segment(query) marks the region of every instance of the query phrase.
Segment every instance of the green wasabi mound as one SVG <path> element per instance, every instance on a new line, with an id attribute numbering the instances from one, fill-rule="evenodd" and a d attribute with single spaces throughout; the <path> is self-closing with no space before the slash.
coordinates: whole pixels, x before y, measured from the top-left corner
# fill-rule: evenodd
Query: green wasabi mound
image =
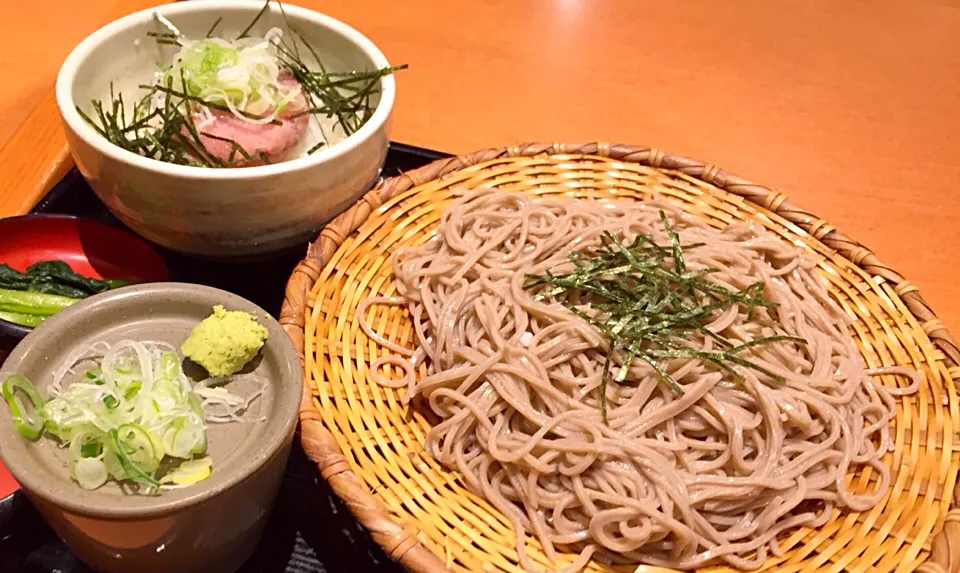
<path id="1" fill-rule="evenodd" d="M 181 348 L 184 355 L 207 370 L 212 377 L 228 376 L 239 371 L 258 354 L 268 336 L 268 330 L 258 323 L 256 319 L 246 312 L 225 310 L 223 306 L 218 305 L 213 308 L 213 314 L 203 320 L 193 329 Z"/>

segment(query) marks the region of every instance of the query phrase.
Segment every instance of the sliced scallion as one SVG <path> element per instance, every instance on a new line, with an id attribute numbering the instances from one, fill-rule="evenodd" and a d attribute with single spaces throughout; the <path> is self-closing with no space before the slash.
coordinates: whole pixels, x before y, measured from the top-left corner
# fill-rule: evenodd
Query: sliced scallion
<path id="1" fill-rule="evenodd" d="M 122 468 L 127 478 L 133 481 L 152 488 L 158 488 L 161 484 L 138 467 L 130 458 L 128 451 L 129 446 L 120 440 L 118 429 L 112 429 L 108 433 L 113 452 L 117 457 Z M 134 452 L 139 451 L 134 448 Z"/>
<path id="2" fill-rule="evenodd" d="M 43 407 L 44 401 L 32 383 L 23 376 L 18 374 L 14 374 L 7 377 L 2 386 L 2 394 L 11 411 L 14 423 L 18 431 L 29 440 L 37 440 L 43 432 L 44 423 L 38 412 Z M 30 408 L 26 407 L 17 390 L 26 395 L 30 403 Z"/>

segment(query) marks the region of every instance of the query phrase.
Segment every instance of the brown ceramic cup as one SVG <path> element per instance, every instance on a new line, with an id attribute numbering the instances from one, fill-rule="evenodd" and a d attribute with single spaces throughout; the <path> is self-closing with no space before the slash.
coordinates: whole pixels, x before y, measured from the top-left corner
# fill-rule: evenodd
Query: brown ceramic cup
<path id="1" fill-rule="evenodd" d="M 85 491 L 69 478 L 65 451 L 49 436 L 32 443 L 19 434 L 5 405 L 0 408 L 0 455 L 29 498 L 67 546 L 89 565 L 105 573 L 172 571 L 180 573 L 227 573 L 237 570 L 256 548 L 278 490 L 294 436 L 303 373 L 296 351 L 278 323 L 259 307 L 233 294 L 204 286 L 175 283 L 158 283 L 124 288 L 89 298 L 58 313 L 23 339 L 4 364 L 0 379 L 16 372 L 29 378 L 45 398 L 55 370 L 72 351 L 102 340 L 112 344 L 125 339 L 166 341 L 179 347 L 190 331 L 216 304 L 253 314 L 269 331 L 268 341 L 250 367 L 269 382 L 265 393 L 256 400 L 241 422 L 208 425 L 208 453 L 213 459 L 212 476 L 192 486 L 151 496 L 124 493 L 113 481 L 94 491 Z M 241 395 L 252 390 L 241 381 L 230 389 Z"/>

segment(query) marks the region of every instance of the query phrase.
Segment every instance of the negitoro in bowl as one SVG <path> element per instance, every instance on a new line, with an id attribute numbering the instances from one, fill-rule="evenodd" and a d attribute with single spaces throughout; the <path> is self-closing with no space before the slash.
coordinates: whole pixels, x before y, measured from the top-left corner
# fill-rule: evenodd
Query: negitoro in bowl
<path id="1" fill-rule="evenodd" d="M 74 553 L 98 570 L 109 572 L 150 571 L 233 572 L 255 549 L 278 489 L 293 438 L 303 372 L 294 348 L 278 323 L 259 307 L 235 295 L 209 287 L 177 283 L 156 283 L 118 289 L 83 300 L 50 318 L 28 335 L 8 358 L 0 373 L 5 404 L 0 410 L 0 456 L 39 512 Z"/>
<path id="2" fill-rule="evenodd" d="M 395 87 L 393 72 L 404 66 L 391 66 L 370 40 L 340 21 L 297 6 L 239 0 L 175 3 L 136 13 L 105 26 L 81 42 L 64 62 L 57 80 L 57 98 L 71 150 L 81 172 L 112 211 L 136 232 L 167 247 L 194 254 L 228 257 L 262 254 L 305 242 L 311 233 L 373 184 L 385 159 Z"/>

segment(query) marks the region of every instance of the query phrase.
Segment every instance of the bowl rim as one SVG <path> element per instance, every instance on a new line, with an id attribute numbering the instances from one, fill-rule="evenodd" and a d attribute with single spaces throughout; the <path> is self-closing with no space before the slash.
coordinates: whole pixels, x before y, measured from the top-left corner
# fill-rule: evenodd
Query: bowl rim
<path id="1" fill-rule="evenodd" d="M 191 283 L 162 282 L 130 286 L 99 294 L 81 301 L 54 315 L 28 335 L 9 356 L 2 370 L 3 376 L 15 371 L 8 365 L 31 350 L 30 340 L 56 330 L 69 316 L 98 311 L 100 305 L 113 300 L 170 295 L 182 297 L 191 293 L 203 293 L 224 301 L 243 301 L 248 307 L 248 312 L 256 312 L 260 321 L 265 315 L 270 323 L 272 334 L 278 333 L 283 373 L 299 382 L 301 387 L 293 391 L 283 413 L 287 417 L 277 429 L 269 434 L 264 431 L 258 434 L 261 454 L 247 458 L 231 467 L 226 478 L 205 487 L 201 485 L 184 497 L 172 501 L 160 495 L 156 504 L 143 507 L 131 507 L 127 505 L 92 505 L 71 497 L 69 492 L 54 491 L 30 471 L 25 471 L 19 457 L 12 463 L 3 455 L 3 462 L 19 486 L 19 490 L 58 508 L 77 515 L 107 519 L 124 520 L 160 517 L 198 506 L 238 486 L 259 472 L 276 457 L 293 438 L 299 419 L 298 415 L 303 383 L 303 369 L 296 349 L 278 321 L 258 305 L 236 294 L 209 286 Z M 18 435 L 12 428 L 2 432 Z M 0 453 L 5 450 L 0 439 Z M 79 488 L 71 479 L 70 485 Z"/>
<path id="2" fill-rule="evenodd" d="M 127 236 L 127 239 L 139 242 L 157 255 L 157 259 L 163 263 L 162 268 L 169 282 L 170 271 L 162 255 L 148 242 L 139 236 L 123 229 L 118 228 L 89 217 L 82 217 L 68 214 L 50 213 L 28 213 L 22 215 L 0 218 L 0 226 L 22 221 L 35 220 L 71 220 L 96 225 Z M 0 318 L 0 334 L 21 339 L 33 331 L 34 327 L 20 325 Z"/>
<path id="3" fill-rule="evenodd" d="M 144 157 L 111 144 L 86 123 L 77 111 L 72 88 L 79 67 L 96 47 L 118 34 L 135 27 L 143 25 L 157 13 L 169 18 L 205 14 L 216 14 L 223 10 L 249 10 L 252 16 L 264 7 L 262 0 L 219 0 L 215 2 L 178 2 L 156 6 L 127 15 L 100 28 L 81 41 L 68 55 L 58 73 L 55 89 L 57 105 L 63 122 L 79 138 L 99 153 L 119 162 L 123 162 L 144 170 L 173 177 L 202 180 L 261 179 L 284 173 L 302 171 L 348 154 L 374 135 L 389 119 L 395 101 L 396 83 L 393 73 L 380 78 L 381 92 L 380 100 L 372 116 L 359 130 L 337 143 L 323 148 L 310 155 L 269 165 L 224 169 L 178 165 Z M 306 20 L 344 36 L 379 68 L 390 66 L 386 57 L 372 41 L 353 27 L 330 16 L 305 8 L 284 2 L 283 11 L 290 20 Z M 276 7 L 271 3 L 270 11 Z"/>

